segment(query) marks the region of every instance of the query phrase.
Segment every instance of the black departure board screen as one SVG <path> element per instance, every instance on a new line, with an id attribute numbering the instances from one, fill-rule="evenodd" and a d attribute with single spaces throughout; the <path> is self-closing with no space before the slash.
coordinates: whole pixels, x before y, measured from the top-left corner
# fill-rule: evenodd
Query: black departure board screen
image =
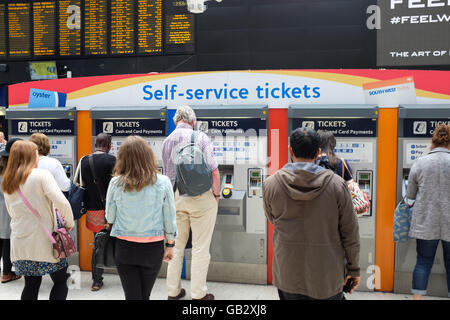
<path id="1" fill-rule="evenodd" d="M 55 55 L 56 51 L 55 41 L 56 27 L 55 21 L 56 15 L 55 16 L 56 5 L 54 1 L 44 1 L 40 2 L 33 2 L 33 30 L 34 56 L 51 56 Z"/>
<path id="2" fill-rule="evenodd" d="M 138 28 L 137 49 L 139 54 L 150 53 L 162 53 L 162 0 L 138 0 L 138 22 L 137 24 Z"/>
<path id="3" fill-rule="evenodd" d="M 59 0 L 59 56 L 77 56 L 81 55 L 81 0 Z"/>
<path id="4" fill-rule="evenodd" d="M 6 11 L 5 4 L 0 4 L 0 57 L 5 57 L 6 55 Z"/>
<path id="5" fill-rule="evenodd" d="M 15 3 L 8 3 L 8 16 L 9 36 L 9 57 L 29 57 L 31 54 L 31 46 L 30 23 L 31 3 L 13 2 Z"/>
<path id="6" fill-rule="evenodd" d="M 166 5 L 165 26 L 165 49 L 167 53 L 187 53 L 195 51 L 194 40 L 194 15 L 188 12 L 186 1 L 181 1 L 169 0 Z"/>
<path id="7" fill-rule="evenodd" d="M 186 0 L 16 0 L 12 1 L 0 0 L 0 57 L 4 60 L 33 60 L 78 58 L 97 56 L 105 57 L 112 56 L 135 56 L 177 54 L 189 54 L 195 52 L 195 35 L 194 14 L 188 12 Z"/>
<path id="8" fill-rule="evenodd" d="M 127 0 L 111 0 L 111 48 L 111 54 L 134 54 L 134 2 Z"/>
<path id="9" fill-rule="evenodd" d="M 84 32 L 85 36 L 85 55 L 105 55 L 108 53 L 107 48 L 107 0 L 85 0 L 85 28 Z"/>

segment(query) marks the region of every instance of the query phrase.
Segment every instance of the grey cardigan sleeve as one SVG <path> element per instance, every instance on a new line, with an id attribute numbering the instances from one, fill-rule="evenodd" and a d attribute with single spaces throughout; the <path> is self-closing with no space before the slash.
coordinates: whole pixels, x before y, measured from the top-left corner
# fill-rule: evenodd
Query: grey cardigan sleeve
<path id="1" fill-rule="evenodd" d="M 416 162 L 412 167 L 408 178 L 407 197 L 407 198 L 415 201 L 418 190 L 418 175 Z"/>

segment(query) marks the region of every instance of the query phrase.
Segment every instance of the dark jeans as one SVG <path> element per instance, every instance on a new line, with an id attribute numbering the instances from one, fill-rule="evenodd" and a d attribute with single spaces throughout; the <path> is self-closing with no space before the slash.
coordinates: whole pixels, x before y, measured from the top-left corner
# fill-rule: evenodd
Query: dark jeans
<path id="1" fill-rule="evenodd" d="M 103 281 L 103 277 L 104 269 L 95 267 L 95 258 L 94 251 L 93 249 L 92 260 L 92 279 L 95 284 L 98 284 L 102 282 Z M 94 238 L 97 233 L 95 231 L 94 233 Z"/>
<path id="2" fill-rule="evenodd" d="M 2 258 L 3 264 L 3 273 L 6 274 L 12 273 L 12 264 L 10 258 L 10 239 L 0 239 L 0 258 Z"/>
<path id="3" fill-rule="evenodd" d="M 278 289 L 278 292 L 280 300 L 321 300 L 319 299 L 315 299 L 311 297 L 305 295 L 299 294 L 288 293 Z M 323 300 L 345 300 L 345 298 L 343 292 L 342 292 L 337 295 Z"/>
<path id="4" fill-rule="evenodd" d="M 66 300 L 68 292 L 67 280 L 70 276 L 67 272 L 67 267 L 50 274 L 50 276 L 54 284 L 49 297 L 50 300 Z M 25 276 L 25 286 L 21 296 L 21 300 L 37 300 L 40 287 L 42 279 L 42 276 Z"/>
<path id="5" fill-rule="evenodd" d="M 434 261 L 438 245 L 440 240 L 426 240 L 416 239 L 417 255 L 417 262 L 415 268 L 413 272 L 412 289 L 412 294 L 426 294 L 428 282 L 430 274 Z M 447 284 L 449 296 L 450 298 L 450 242 L 442 241 L 444 260 L 447 276 Z"/>
<path id="6" fill-rule="evenodd" d="M 152 289 L 161 266 L 164 253 L 164 241 L 153 242 L 149 243 L 139 243 L 123 240 L 116 238 L 115 259 L 118 273 L 120 277 L 126 300 L 149 300 Z"/>

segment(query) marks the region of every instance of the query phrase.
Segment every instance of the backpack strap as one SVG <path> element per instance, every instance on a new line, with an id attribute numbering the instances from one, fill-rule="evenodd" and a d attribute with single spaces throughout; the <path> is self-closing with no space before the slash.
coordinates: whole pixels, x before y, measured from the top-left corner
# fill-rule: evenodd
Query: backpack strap
<path id="1" fill-rule="evenodd" d="M 196 137 L 197 135 L 195 130 L 193 130 L 191 137 L 191 144 L 194 145 L 195 145 L 195 141 L 197 137 Z"/>

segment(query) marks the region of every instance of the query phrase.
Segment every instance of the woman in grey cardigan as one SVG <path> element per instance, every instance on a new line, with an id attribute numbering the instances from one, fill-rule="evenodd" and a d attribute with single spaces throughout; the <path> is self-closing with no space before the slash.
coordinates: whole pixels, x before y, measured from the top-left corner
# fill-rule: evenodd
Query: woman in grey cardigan
<path id="1" fill-rule="evenodd" d="M 433 133 L 431 151 L 426 155 L 418 159 L 414 164 L 411 169 L 408 181 L 407 197 L 415 201 L 413 208 L 412 218 L 409 236 L 416 239 L 417 245 L 417 262 L 413 273 L 412 290 L 415 300 L 419 300 L 426 291 L 430 273 L 439 241 L 442 241 L 447 279 L 448 292 L 450 298 L 450 125 L 440 124 Z"/>

